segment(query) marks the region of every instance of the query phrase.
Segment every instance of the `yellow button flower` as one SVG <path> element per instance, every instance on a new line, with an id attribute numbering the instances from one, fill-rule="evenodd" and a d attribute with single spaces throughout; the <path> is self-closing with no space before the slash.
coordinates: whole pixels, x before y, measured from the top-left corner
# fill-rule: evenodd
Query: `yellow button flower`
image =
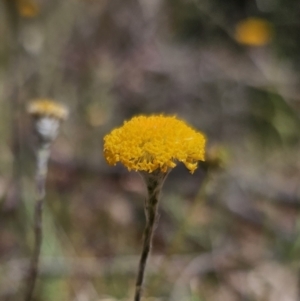
<path id="1" fill-rule="evenodd" d="M 66 107 L 49 99 L 37 99 L 29 103 L 28 109 L 28 113 L 33 116 L 38 117 L 44 117 L 48 116 L 59 120 L 64 120 L 66 119 L 68 115 L 68 111 Z"/>
<path id="2" fill-rule="evenodd" d="M 236 41 L 242 44 L 253 46 L 262 46 L 268 44 L 272 39 L 273 32 L 272 31 L 272 27 L 271 23 L 266 20 L 258 18 L 248 18 L 238 23 L 236 27 L 235 36 Z"/>
<path id="3" fill-rule="evenodd" d="M 20 15 L 25 18 L 31 18 L 36 17 L 39 13 L 40 9 L 36 1 L 32 0 L 16 0 L 17 8 L 17 9 Z"/>
<path id="4" fill-rule="evenodd" d="M 175 117 L 159 115 L 154 115 L 150 116 L 140 116 L 132 118 L 130 121 L 124 123 L 122 127 L 115 129 L 109 134 L 104 137 L 104 154 L 105 158 L 110 165 L 114 165 L 119 161 L 130 170 L 152 172 L 158 170 L 165 173 L 170 169 L 175 167 L 178 162 L 183 162 L 192 174 L 197 167 L 199 161 L 205 161 L 205 148 L 206 138 L 202 133 L 196 131 L 190 127 L 184 122 Z"/>

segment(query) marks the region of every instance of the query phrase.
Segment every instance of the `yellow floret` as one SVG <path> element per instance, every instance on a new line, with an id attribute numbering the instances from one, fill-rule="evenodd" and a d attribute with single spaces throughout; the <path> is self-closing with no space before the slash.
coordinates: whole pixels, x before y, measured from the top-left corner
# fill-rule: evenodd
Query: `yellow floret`
<path id="1" fill-rule="evenodd" d="M 104 137 L 104 154 L 105 158 L 110 165 L 114 165 L 119 161 L 130 170 L 152 172 L 159 169 L 160 171 L 165 172 L 176 166 L 177 162 L 183 162 L 192 174 L 197 167 L 198 161 L 205 161 L 205 146 L 206 140 L 204 135 L 200 132 L 196 131 L 177 118 L 160 115 L 154 115 L 152 116 L 140 116 L 132 118 L 130 121 L 124 123 L 122 127 L 115 129 L 109 134 Z"/>
<path id="2" fill-rule="evenodd" d="M 66 119 L 68 115 L 68 111 L 66 107 L 49 99 L 37 99 L 29 103 L 28 108 L 28 113 L 34 116 L 38 117 L 49 116 L 60 120 L 64 120 Z"/>

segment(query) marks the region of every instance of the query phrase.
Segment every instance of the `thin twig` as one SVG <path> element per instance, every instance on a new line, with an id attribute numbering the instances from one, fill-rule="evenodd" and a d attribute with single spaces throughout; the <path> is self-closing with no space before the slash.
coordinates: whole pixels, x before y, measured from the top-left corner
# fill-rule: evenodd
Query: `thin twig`
<path id="1" fill-rule="evenodd" d="M 158 199 L 161 188 L 166 175 L 161 173 L 159 174 L 147 175 L 143 174 L 144 178 L 146 182 L 148 193 L 148 198 L 145 203 L 146 224 L 144 232 L 142 251 L 139 264 L 137 277 L 136 282 L 136 288 L 135 292 L 134 301 L 140 301 L 142 293 L 145 272 L 147 261 L 151 248 L 154 229 L 157 218 Z"/>
<path id="2" fill-rule="evenodd" d="M 35 236 L 34 249 L 29 269 L 28 278 L 27 288 L 27 292 L 25 296 L 25 301 L 31 301 L 32 299 L 38 273 L 38 268 L 40 255 L 43 236 L 42 220 L 43 204 L 45 197 L 45 186 L 47 170 L 47 166 L 49 155 L 49 144 L 43 143 L 38 151 L 37 160 L 37 173 L 36 180 L 37 198 L 35 206 L 34 223 L 34 234 Z"/>

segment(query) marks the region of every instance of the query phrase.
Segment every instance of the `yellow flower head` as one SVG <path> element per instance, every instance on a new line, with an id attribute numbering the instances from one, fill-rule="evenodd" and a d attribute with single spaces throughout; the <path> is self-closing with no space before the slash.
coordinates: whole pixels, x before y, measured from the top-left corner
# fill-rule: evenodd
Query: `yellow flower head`
<path id="1" fill-rule="evenodd" d="M 263 19 L 257 18 L 249 18 L 242 21 L 237 24 L 235 34 L 235 38 L 239 43 L 251 46 L 261 46 L 267 44 L 271 41 L 272 37 L 272 28 L 271 23 Z"/>
<path id="2" fill-rule="evenodd" d="M 174 168 L 178 162 L 183 162 L 192 174 L 197 167 L 199 160 L 205 161 L 205 146 L 206 140 L 204 135 L 200 132 L 195 131 L 184 122 L 175 117 L 171 117 L 160 115 L 153 115 L 151 116 L 140 116 L 132 118 L 130 121 L 124 123 L 122 127 L 115 129 L 109 134 L 104 137 L 104 154 L 105 158 L 110 165 L 114 165 L 119 161 L 130 170 L 152 172 L 158 170 L 165 173 L 171 168 Z"/>
<path id="3" fill-rule="evenodd" d="M 35 1 L 31 0 L 17 0 L 17 8 L 20 15 L 25 18 L 32 18 L 38 15 L 38 14 L 40 10 L 38 5 Z"/>
<path id="4" fill-rule="evenodd" d="M 49 99 L 37 99 L 29 103 L 28 109 L 28 113 L 35 117 L 51 117 L 60 120 L 65 120 L 68 116 L 68 111 L 66 107 Z"/>

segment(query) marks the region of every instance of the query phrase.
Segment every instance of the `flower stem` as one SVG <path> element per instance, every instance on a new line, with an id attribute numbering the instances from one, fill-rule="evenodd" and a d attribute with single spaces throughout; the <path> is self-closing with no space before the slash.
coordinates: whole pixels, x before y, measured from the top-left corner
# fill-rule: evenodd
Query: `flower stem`
<path id="1" fill-rule="evenodd" d="M 37 160 L 36 183 L 37 197 L 35 205 L 34 220 L 34 234 L 35 238 L 33 254 L 32 256 L 28 274 L 27 283 L 27 291 L 25 297 L 25 301 L 31 301 L 33 294 L 36 281 L 38 274 L 38 267 L 43 235 L 42 220 L 43 206 L 45 195 L 45 184 L 47 172 L 47 168 L 48 160 L 50 152 L 49 148 L 49 144 L 43 143 L 40 147 L 37 154 Z"/>
<path id="2" fill-rule="evenodd" d="M 137 277 L 136 282 L 136 287 L 135 292 L 134 301 L 140 301 L 141 299 L 144 278 L 147 261 L 151 248 L 154 229 L 157 218 L 158 199 L 161 188 L 166 175 L 167 174 L 158 173 L 156 174 L 142 174 L 147 186 L 148 193 L 148 197 L 145 202 L 145 206 L 146 224 L 144 232 L 142 251 L 139 264 Z"/>

